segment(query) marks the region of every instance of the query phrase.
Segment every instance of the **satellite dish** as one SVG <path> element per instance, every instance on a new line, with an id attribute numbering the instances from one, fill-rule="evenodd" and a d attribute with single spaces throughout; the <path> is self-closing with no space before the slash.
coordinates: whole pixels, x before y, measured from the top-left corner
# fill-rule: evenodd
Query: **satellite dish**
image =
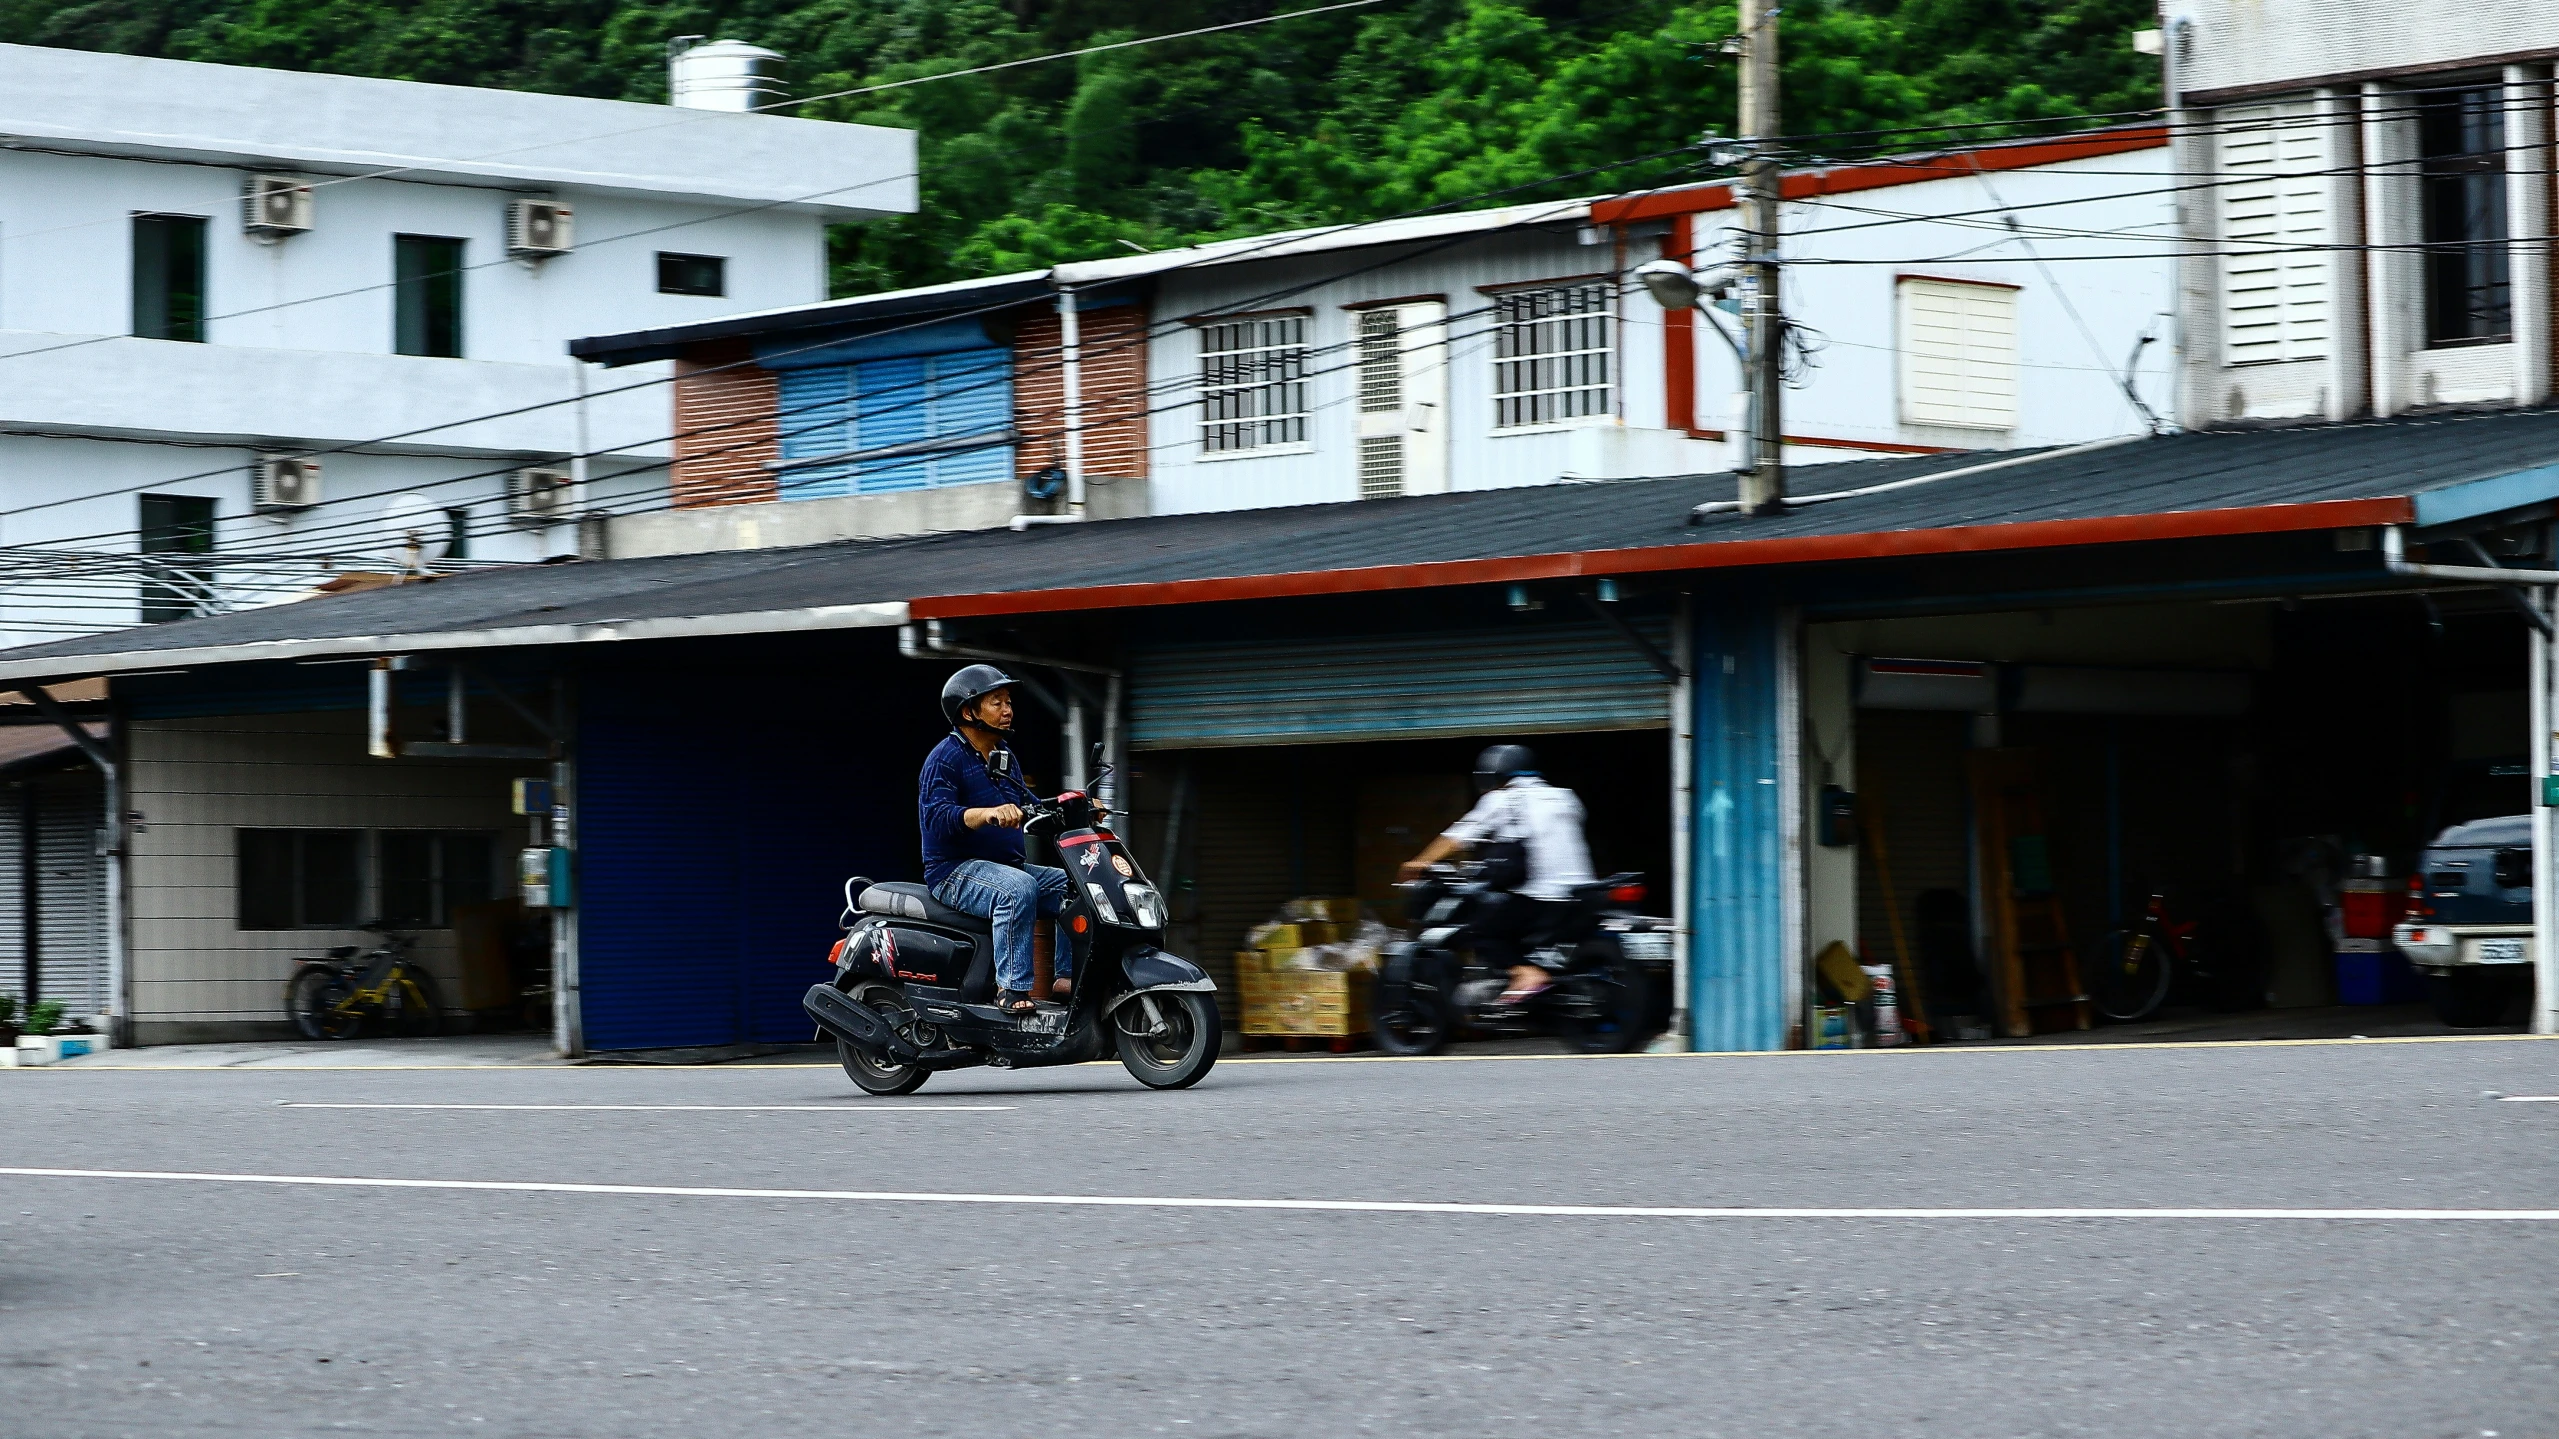
<path id="1" fill-rule="evenodd" d="M 449 546 L 449 526 L 444 507 L 429 497 L 412 491 L 393 495 L 381 508 L 372 547 L 395 566 L 408 563 L 413 551 L 419 561 L 446 559 Z"/>

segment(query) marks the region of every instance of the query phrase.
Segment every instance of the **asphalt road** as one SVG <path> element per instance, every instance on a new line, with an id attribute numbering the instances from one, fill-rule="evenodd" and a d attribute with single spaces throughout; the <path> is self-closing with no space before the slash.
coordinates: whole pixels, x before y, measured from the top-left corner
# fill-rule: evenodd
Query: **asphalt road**
<path id="1" fill-rule="evenodd" d="M 1464 1061 L 1227 1061 L 1194 1092 L 1147 1093 L 1114 1067 L 942 1076 L 908 1101 L 867 1101 L 831 1068 L 11 1072 L 0 1076 L 0 1167 L 836 1193 L 826 1196 L 232 1183 L 186 1178 L 0 1174 L 0 1422 L 11 1439 L 163 1435 L 762 1436 L 795 1433 L 930 1435 L 2057 1435 L 2544 1436 L 2559 1432 L 2559 1219 L 2410 1216 L 2407 1211 L 2559 1211 L 2559 1106 L 2490 1097 L 2559 1094 L 2559 1044 L 2499 1041 Z M 1003 1195 L 1368 1202 L 1344 1210 L 952 1201 Z M 1515 1212 L 1557 1206 L 1802 1211 L 1672 1215 Z M 2020 1215 L 2017 1210 L 2162 1208 L 2183 1216 Z M 320 1108 L 318 1104 L 570 1106 L 554 1108 Z M 1393 1208 L 1455 1202 L 1512 1212 Z"/>

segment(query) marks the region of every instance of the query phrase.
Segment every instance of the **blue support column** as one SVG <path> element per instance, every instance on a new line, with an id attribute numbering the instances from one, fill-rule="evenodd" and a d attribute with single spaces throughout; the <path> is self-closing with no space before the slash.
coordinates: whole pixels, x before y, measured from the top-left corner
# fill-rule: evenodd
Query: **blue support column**
<path id="1" fill-rule="evenodd" d="M 1793 671 L 1781 662 L 1779 617 L 1770 607 L 1729 596 L 1699 595 L 1694 612 L 1694 782 L 1689 1009 L 1692 1047 L 1703 1052 L 1782 1049 L 1788 1032 L 1787 977 L 1780 728 L 1785 712 L 1781 687 Z"/>

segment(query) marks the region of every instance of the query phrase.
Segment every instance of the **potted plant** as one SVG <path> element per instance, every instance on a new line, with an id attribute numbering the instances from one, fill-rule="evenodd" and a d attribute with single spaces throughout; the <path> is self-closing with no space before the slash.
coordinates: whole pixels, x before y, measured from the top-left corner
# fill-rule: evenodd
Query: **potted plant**
<path id="1" fill-rule="evenodd" d="M 61 1042 L 54 1032 L 64 1009 L 60 1001 L 38 1001 L 27 1007 L 15 1045 L 16 1062 L 20 1065 L 40 1065 L 54 1063 L 61 1057 Z"/>

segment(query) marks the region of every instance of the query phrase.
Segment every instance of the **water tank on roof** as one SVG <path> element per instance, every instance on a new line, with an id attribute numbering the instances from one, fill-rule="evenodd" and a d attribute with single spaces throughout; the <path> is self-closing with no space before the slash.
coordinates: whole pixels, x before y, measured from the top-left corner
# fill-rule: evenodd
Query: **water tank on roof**
<path id="1" fill-rule="evenodd" d="M 777 76 L 782 53 L 736 40 L 721 40 L 704 43 L 696 35 L 670 41 L 669 62 L 670 101 L 676 107 L 737 112 L 751 111 L 788 99 Z"/>

